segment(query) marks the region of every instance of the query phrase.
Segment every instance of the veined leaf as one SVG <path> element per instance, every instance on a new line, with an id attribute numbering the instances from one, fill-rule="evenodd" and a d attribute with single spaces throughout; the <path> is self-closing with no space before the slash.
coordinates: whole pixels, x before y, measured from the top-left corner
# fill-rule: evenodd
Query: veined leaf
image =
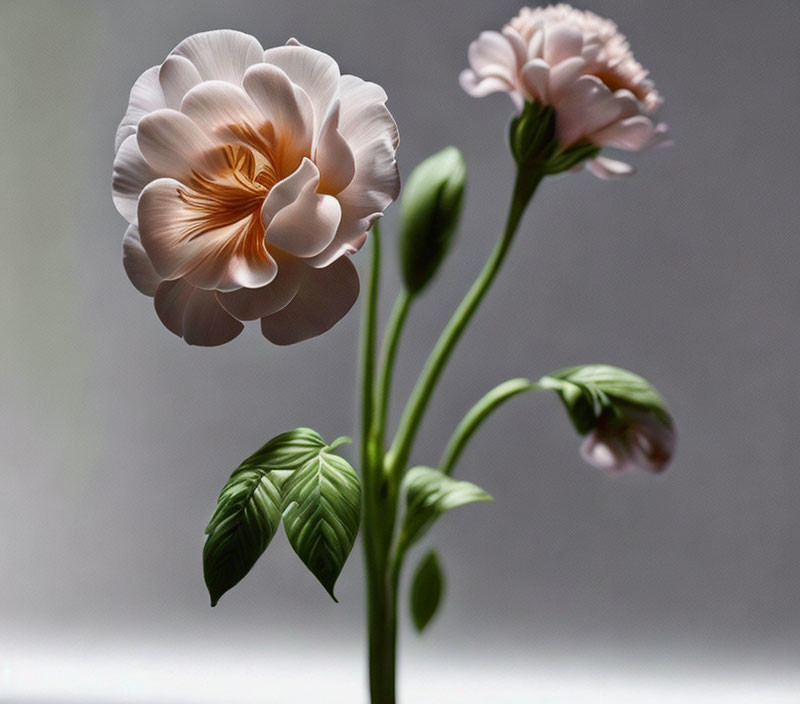
<path id="1" fill-rule="evenodd" d="M 283 487 L 284 527 L 290 543 L 296 553 L 325 588 L 336 602 L 334 586 L 354 543 L 359 528 L 361 511 L 361 488 L 357 474 L 347 461 L 336 455 L 323 451 L 308 461 L 300 468 L 289 476 Z"/>
<path id="2" fill-rule="evenodd" d="M 275 437 L 243 462 L 231 476 L 219 496 L 216 508 L 206 529 L 208 537 L 203 550 L 203 564 L 205 581 L 214 607 L 223 594 L 238 583 L 249 571 L 269 544 L 279 526 L 283 508 L 281 487 L 288 475 L 317 455 L 326 447 L 320 435 L 309 428 L 298 428 Z"/>
<path id="3" fill-rule="evenodd" d="M 662 397 L 649 382 L 640 376 L 626 370 L 608 365 L 583 365 L 565 368 L 552 373 L 542 378 L 539 383 L 544 388 L 549 388 L 556 391 L 564 404 L 579 434 L 585 435 L 596 426 L 598 418 L 605 413 L 614 413 L 616 404 L 633 404 L 654 412 L 662 419 L 669 419 L 669 415 Z"/>
<path id="4" fill-rule="evenodd" d="M 410 599 L 410 611 L 413 622 L 418 632 L 422 632 L 433 618 L 441 602 L 444 589 L 444 577 L 436 551 L 431 550 L 421 560 L 414 573 L 411 586 Z"/>
<path id="5" fill-rule="evenodd" d="M 416 467 L 409 470 L 403 478 L 406 500 L 406 510 L 401 535 L 406 546 L 410 545 L 421 537 L 441 514 L 456 507 L 475 502 L 492 501 L 492 497 L 478 486 L 469 482 L 456 480 L 435 469 L 424 467 Z"/>

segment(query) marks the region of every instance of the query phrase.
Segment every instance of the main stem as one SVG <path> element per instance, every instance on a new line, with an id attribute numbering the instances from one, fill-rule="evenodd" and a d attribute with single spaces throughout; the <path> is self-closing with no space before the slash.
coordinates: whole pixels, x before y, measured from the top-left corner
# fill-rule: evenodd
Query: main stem
<path id="1" fill-rule="evenodd" d="M 387 503 L 390 499 L 387 484 L 383 475 L 381 452 L 376 445 L 374 427 L 376 412 L 375 359 L 380 271 L 380 231 L 376 225 L 371 236 L 372 246 L 371 269 L 362 322 L 361 381 L 361 428 L 360 449 L 363 484 L 364 527 L 362 532 L 364 549 L 367 593 L 368 649 L 371 700 L 373 704 L 395 704 L 396 620 L 396 606 L 390 580 L 388 556 L 393 527 L 386 524 Z"/>
<path id="2" fill-rule="evenodd" d="M 385 465 L 390 476 L 397 478 L 401 475 L 409 458 L 415 437 L 433 391 L 446 364 L 460 338 L 498 273 L 505 259 L 525 209 L 542 178 L 542 173 L 520 169 L 517 175 L 509 213 L 503 234 L 486 264 L 443 331 L 433 349 L 405 407 L 396 436 L 385 458 Z"/>

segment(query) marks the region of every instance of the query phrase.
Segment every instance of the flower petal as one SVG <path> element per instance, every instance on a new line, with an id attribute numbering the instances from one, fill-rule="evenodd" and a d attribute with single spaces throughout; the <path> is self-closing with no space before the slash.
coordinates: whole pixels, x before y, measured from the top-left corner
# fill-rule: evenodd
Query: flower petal
<path id="1" fill-rule="evenodd" d="M 354 156 L 346 140 L 339 131 L 340 111 L 340 102 L 337 98 L 332 104 L 321 126 L 315 149 L 314 160 L 320 172 L 320 192 L 333 195 L 337 194 L 351 182 L 355 173 L 355 165 Z"/>
<path id="2" fill-rule="evenodd" d="M 264 61 L 283 70 L 294 84 L 302 88 L 309 97 L 313 108 L 314 115 L 315 133 L 318 131 L 331 103 L 336 95 L 340 74 L 338 65 L 329 55 L 302 45 L 297 46 L 289 45 L 270 49 L 264 52 Z"/>
<path id="3" fill-rule="evenodd" d="M 155 295 L 156 290 L 162 279 L 155 270 L 141 243 L 140 236 L 137 226 L 133 224 L 128 227 L 123 240 L 123 266 L 131 282 L 143 294 L 151 297 Z"/>
<path id="4" fill-rule="evenodd" d="M 165 99 L 166 107 L 178 110 L 184 95 L 203 80 L 194 64 L 185 57 L 175 54 L 168 56 L 161 66 L 159 72 L 159 81 Z"/>
<path id="5" fill-rule="evenodd" d="M 468 51 L 468 58 L 470 66 L 477 76 L 482 78 L 489 76 L 501 78 L 507 80 L 509 84 L 513 85 L 516 72 L 516 56 L 513 48 L 508 39 L 498 32 L 494 31 L 483 31 L 476 40 L 470 43 Z"/>
<path id="6" fill-rule="evenodd" d="M 264 130 L 266 120 L 258 108 L 242 88 L 227 82 L 215 80 L 204 82 L 194 87 L 185 95 L 180 108 L 181 112 L 191 118 L 204 132 L 213 137 L 215 142 L 220 143 L 242 142 L 257 146 L 252 144 L 253 138 L 258 141 L 260 133 Z M 269 127 L 267 138 L 272 140 L 272 131 Z"/>
<path id="7" fill-rule="evenodd" d="M 232 30 L 215 30 L 195 34 L 182 41 L 171 53 L 187 58 L 194 64 L 203 80 L 223 80 L 240 85 L 246 69 L 262 60 L 263 48 L 256 38 L 250 35 Z"/>
<path id="8" fill-rule="evenodd" d="M 552 101 L 557 102 L 560 96 L 581 74 L 585 70 L 586 64 L 585 60 L 579 56 L 569 58 L 555 66 L 550 70 L 549 85 L 550 94 Z"/>
<path id="9" fill-rule="evenodd" d="M 154 305 L 160 320 L 170 331 L 184 339 L 188 344 L 202 346 L 215 346 L 223 344 L 235 338 L 243 329 L 243 324 L 227 313 L 217 301 L 214 292 L 193 287 L 182 279 L 171 281 L 165 281 L 159 285 L 155 295 Z"/>
<path id="10" fill-rule="evenodd" d="M 593 134 L 589 137 L 592 142 L 599 145 L 631 151 L 638 151 L 650 145 L 655 134 L 655 128 L 650 119 L 642 115 L 638 115 L 616 122 Z"/>
<path id="11" fill-rule="evenodd" d="M 356 269 L 347 257 L 342 257 L 326 268 L 306 270 L 302 286 L 290 304 L 275 314 L 262 318 L 261 325 L 264 336 L 273 343 L 280 345 L 292 344 L 325 333 L 348 312 L 358 297 L 359 283 Z"/>
<path id="12" fill-rule="evenodd" d="M 236 221 L 214 221 L 213 214 L 207 224 L 202 220 L 206 214 L 191 206 L 191 190 L 174 179 L 162 178 L 150 183 L 140 195 L 138 214 L 142 243 L 155 269 L 165 279 L 186 278 L 191 285 L 210 290 L 233 290 L 240 287 L 257 288 L 267 284 L 274 278 L 277 268 L 265 246 L 262 225 L 252 214 Z"/>
<path id="13" fill-rule="evenodd" d="M 571 57 L 581 56 L 583 45 L 583 32 L 579 27 L 566 23 L 560 23 L 546 28 L 544 37 L 543 58 L 551 67 Z"/>
<path id="14" fill-rule="evenodd" d="M 244 288 L 229 292 L 217 292 L 217 299 L 227 311 L 240 320 L 253 320 L 270 315 L 286 307 L 295 296 L 301 285 L 307 267 L 296 258 L 273 247 L 270 252 L 277 263 L 278 269 L 277 274 L 273 280 L 265 286 L 255 289 Z"/>
<path id="15" fill-rule="evenodd" d="M 586 162 L 586 167 L 591 173 L 599 178 L 606 180 L 612 180 L 631 175 L 635 173 L 634 167 L 626 163 L 605 157 L 599 156 L 594 159 Z"/>
<path id="16" fill-rule="evenodd" d="M 284 71 L 273 65 L 261 63 L 251 67 L 244 76 L 243 85 L 246 92 L 268 121 L 272 123 L 281 146 L 281 173 L 290 173 L 298 167 L 303 157 L 310 155 L 314 128 L 314 114 L 310 99 L 303 89 L 294 85 Z"/>
<path id="17" fill-rule="evenodd" d="M 311 257 L 320 253 L 333 241 L 341 220 L 342 211 L 338 200 L 333 196 L 316 193 L 316 188 L 319 183 L 318 173 L 305 183 L 292 202 L 275 213 L 266 229 L 266 238 L 268 242 L 298 257 Z"/>
<path id="18" fill-rule="evenodd" d="M 550 92 L 549 88 L 550 80 L 550 66 L 542 59 L 536 58 L 527 62 L 522 69 L 520 76 L 521 83 L 531 97 L 544 104 L 550 104 Z"/>
<path id="19" fill-rule="evenodd" d="M 628 91 L 620 91 L 612 94 L 606 86 L 595 76 L 583 75 L 569 86 L 556 105 L 556 132 L 563 148 L 567 148 L 579 140 L 587 137 L 616 121 L 630 116 L 632 111 L 639 112 Z"/>
<path id="20" fill-rule="evenodd" d="M 166 107 L 165 100 L 158 77 L 160 66 L 155 66 L 142 73 L 131 89 L 127 111 L 117 130 L 115 141 L 115 151 L 119 149 L 123 141 L 129 136 L 136 133 L 136 127 L 142 117 L 152 111 Z"/>
<path id="21" fill-rule="evenodd" d="M 304 187 L 313 181 L 314 190 L 319 182 L 319 171 L 314 163 L 309 158 L 304 158 L 299 166 L 295 171 L 272 187 L 267 195 L 261 210 L 262 223 L 266 229 L 277 213 L 282 209 L 292 204 L 300 195 Z"/>
<path id="22" fill-rule="evenodd" d="M 144 117 L 139 124 L 137 135 L 138 144 L 144 157 L 155 172 L 162 176 L 188 180 L 194 170 L 214 172 L 220 168 L 219 153 L 212 141 L 190 117 L 172 109 L 162 109 L 151 113 Z"/>
<path id="23" fill-rule="evenodd" d="M 112 181 L 112 193 L 113 201 L 118 211 L 128 222 L 135 223 L 137 218 L 138 199 L 141 192 L 147 184 L 156 179 L 158 175 L 152 170 L 144 158 L 139 148 L 136 135 L 132 134 L 125 139 L 117 152 L 114 162 Z"/>

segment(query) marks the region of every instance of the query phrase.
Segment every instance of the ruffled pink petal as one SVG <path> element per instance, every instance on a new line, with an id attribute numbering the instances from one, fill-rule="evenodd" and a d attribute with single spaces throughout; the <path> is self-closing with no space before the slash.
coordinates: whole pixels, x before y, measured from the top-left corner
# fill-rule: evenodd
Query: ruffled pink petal
<path id="1" fill-rule="evenodd" d="M 332 104 L 321 126 L 315 149 L 314 160 L 320 172 L 320 179 L 319 192 L 334 195 L 345 188 L 352 180 L 355 173 L 355 162 L 353 152 L 339 130 L 340 118 L 340 102 L 337 98 Z"/>
<path id="2" fill-rule="evenodd" d="M 550 72 L 549 85 L 551 99 L 556 103 L 559 98 L 580 75 L 585 70 L 586 64 L 585 60 L 581 56 L 569 58 L 553 67 Z"/>
<path id="3" fill-rule="evenodd" d="M 138 227 L 132 224 L 128 228 L 123 239 L 123 266 L 131 282 L 143 294 L 151 297 L 155 295 L 156 290 L 162 279 L 155 270 L 141 243 Z"/>
<path id="4" fill-rule="evenodd" d="M 132 134 L 125 139 L 117 152 L 114 162 L 112 181 L 112 189 L 113 201 L 118 211 L 128 222 L 135 223 L 137 219 L 138 198 L 145 186 L 158 177 L 143 157 L 139 148 L 136 135 Z"/>
<path id="5" fill-rule="evenodd" d="M 250 98 L 258 107 L 266 119 L 271 122 L 281 145 L 281 173 L 290 173 L 298 167 L 303 157 L 310 155 L 313 137 L 314 117 L 311 101 L 303 89 L 294 85 L 284 71 L 276 66 L 262 63 L 251 67 L 246 73 L 243 80 L 243 86 Z"/>
<path id="6" fill-rule="evenodd" d="M 630 96 L 625 90 L 613 95 L 606 86 L 594 76 L 584 75 L 573 82 L 556 105 L 556 132 L 563 148 L 566 148 L 616 121 L 629 116 L 631 109 L 637 109 L 631 102 Z"/>
<path id="7" fill-rule="evenodd" d="M 571 24 L 563 23 L 547 27 L 544 34 L 543 58 L 550 66 L 554 66 L 574 56 L 581 56 L 583 45 L 583 33 L 581 29 Z"/>
<path id="8" fill-rule="evenodd" d="M 115 141 L 115 150 L 119 149 L 124 140 L 129 136 L 136 133 L 136 127 L 143 116 L 155 110 L 166 107 L 165 100 L 158 77 L 160 66 L 154 66 L 143 73 L 134 84 L 130 93 L 128 108 L 117 130 Z"/>
<path id="9" fill-rule="evenodd" d="M 270 282 L 278 269 L 258 234 L 263 231 L 260 221 L 255 223 L 255 214 L 236 222 L 223 224 L 204 223 L 205 213 L 199 212 L 188 204 L 186 195 L 192 192 L 185 186 L 174 179 L 162 178 L 151 183 L 143 191 L 139 200 L 138 218 L 142 243 L 155 269 L 164 279 L 186 278 L 187 282 L 200 288 L 225 291 L 241 287 L 258 288 Z"/>
<path id="10" fill-rule="evenodd" d="M 635 173 L 635 168 L 629 164 L 601 156 L 596 157 L 596 158 L 586 162 L 586 167 L 591 173 L 599 178 L 606 180 L 612 180 L 631 175 Z"/>
<path id="11" fill-rule="evenodd" d="M 163 176 L 184 180 L 190 179 L 193 171 L 217 171 L 222 165 L 219 160 L 221 156 L 214 143 L 191 118 L 180 112 L 170 109 L 161 109 L 147 115 L 139 123 L 137 134 L 138 145 L 145 159 L 156 173 Z"/>
<path id="12" fill-rule="evenodd" d="M 274 249 L 270 252 L 278 266 L 277 276 L 267 285 L 256 289 L 244 288 L 229 292 L 217 292 L 217 298 L 223 307 L 235 317 L 241 320 L 253 320 L 273 314 L 287 306 L 295 296 L 301 285 L 307 267 L 294 257 L 286 253 Z"/>
<path id="13" fill-rule="evenodd" d="M 314 114 L 315 133 L 317 132 L 337 92 L 340 73 L 338 65 L 329 55 L 302 45 L 295 46 L 289 45 L 270 49 L 264 52 L 263 60 L 267 63 L 272 64 L 283 70 L 294 84 L 303 89 L 310 99 Z"/>
<path id="14" fill-rule="evenodd" d="M 266 238 L 269 243 L 298 257 L 312 257 L 320 253 L 333 241 L 341 220 L 342 211 L 338 200 L 333 196 L 317 193 L 316 189 L 319 183 L 319 172 L 303 185 L 295 199 L 273 215 L 266 229 Z"/>
<path id="15" fill-rule="evenodd" d="M 161 66 L 159 72 L 159 80 L 167 108 L 179 109 L 183 98 L 188 91 L 203 80 L 194 64 L 185 57 L 173 54 L 168 57 Z"/>
<path id="16" fill-rule="evenodd" d="M 652 143 L 655 132 L 655 128 L 650 119 L 642 115 L 638 115 L 616 122 L 588 137 L 592 142 L 599 145 L 631 151 L 638 151 L 648 146 Z"/>
<path id="17" fill-rule="evenodd" d="M 170 331 L 184 339 L 188 344 L 202 346 L 215 346 L 223 344 L 235 338 L 243 329 L 244 325 L 226 312 L 218 302 L 214 292 L 193 287 L 182 279 L 161 282 L 155 293 L 154 305 L 160 320 Z"/>
<path id="18" fill-rule="evenodd" d="M 507 40 L 513 51 L 516 59 L 516 70 L 520 71 L 528 59 L 527 53 L 528 49 L 527 45 L 521 35 L 513 27 L 506 25 L 501 31 L 502 36 Z"/>
<path id="19" fill-rule="evenodd" d="M 517 67 L 517 61 L 514 49 L 508 39 L 498 32 L 494 31 L 484 31 L 469 45 L 468 56 L 470 66 L 477 76 L 481 78 L 489 76 L 504 79 L 513 86 Z"/>
<path id="20" fill-rule="evenodd" d="M 536 58 L 527 62 L 521 71 L 520 78 L 522 84 L 530 97 L 535 99 L 544 104 L 550 104 L 550 92 L 549 88 L 550 80 L 550 66 L 542 59 Z"/>
<path id="21" fill-rule="evenodd" d="M 505 79 L 492 76 L 480 78 L 470 69 L 464 69 L 459 76 L 459 82 L 462 88 L 465 92 L 473 97 L 481 98 L 496 92 L 507 92 L 514 103 L 518 111 L 521 111 L 524 102 L 522 98 Z"/>
<path id="22" fill-rule="evenodd" d="M 257 39 L 247 34 L 232 30 L 215 30 L 195 34 L 182 41 L 171 53 L 185 57 L 193 63 L 203 80 L 222 80 L 241 85 L 242 78 L 248 67 L 262 60 L 263 48 Z"/>
<path id="23" fill-rule="evenodd" d="M 348 312 L 358 297 L 359 282 L 356 270 L 348 258 L 342 257 L 327 267 L 320 269 L 307 269 L 300 289 L 292 301 L 278 313 L 262 318 L 261 325 L 264 336 L 273 343 L 280 345 L 288 345 L 317 336 L 327 331 Z"/>

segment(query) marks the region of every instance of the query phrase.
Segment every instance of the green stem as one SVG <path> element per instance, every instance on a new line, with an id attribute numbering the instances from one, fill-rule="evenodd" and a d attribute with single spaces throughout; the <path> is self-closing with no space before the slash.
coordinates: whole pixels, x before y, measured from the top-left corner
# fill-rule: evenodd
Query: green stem
<path id="1" fill-rule="evenodd" d="M 454 467 L 470 438 L 488 415 L 507 400 L 521 393 L 539 388 L 538 384 L 531 383 L 528 379 L 520 378 L 507 381 L 497 386 L 481 398 L 468 412 L 456 428 L 445 449 L 439 464 L 439 470 L 450 476 Z"/>
<path id="2" fill-rule="evenodd" d="M 408 460 L 416 434 L 434 389 L 457 343 L 497 275 L 508 252 L 525 209 L 542 177 L 541 173 L 520 169 L 517 174 L 514 190 L 505 229 L 491 256 L 441 334 L 423 369 L 406 406 L 396 435 L 385 460 L 390 476 L 397 478 L 402 472 Z"/>
<path id="3" fill-rule="evenodd" d="M 361 378 L 361 430 L 360 447 L 363 487 L 363 537 L 367 591 L 368 657 L 371 698 L 372 704 L 395 704 L 396 623 L 388 567 L 388 550 L 385 546 L 386 523 L 383 515 L 386 499 L 382 462 L 374 444 L 373 429 L 375 406 L 375 357 L 380 271 L 380 231 L 376 224 L 371 233 L 372 248 L 371 267 L 368 289 L 364 304 L 362 323 Z"/>
<path id="4" fill-rule="evenodd" d="M 375 441 L 379 452 L 383 452 L 394 366 L 401 336 L 414 297 L 404 289 L 396 298 L 387 327 L 381 351 L 381 359 L 378 390 L 377 390 L 375 414 Z"/>

